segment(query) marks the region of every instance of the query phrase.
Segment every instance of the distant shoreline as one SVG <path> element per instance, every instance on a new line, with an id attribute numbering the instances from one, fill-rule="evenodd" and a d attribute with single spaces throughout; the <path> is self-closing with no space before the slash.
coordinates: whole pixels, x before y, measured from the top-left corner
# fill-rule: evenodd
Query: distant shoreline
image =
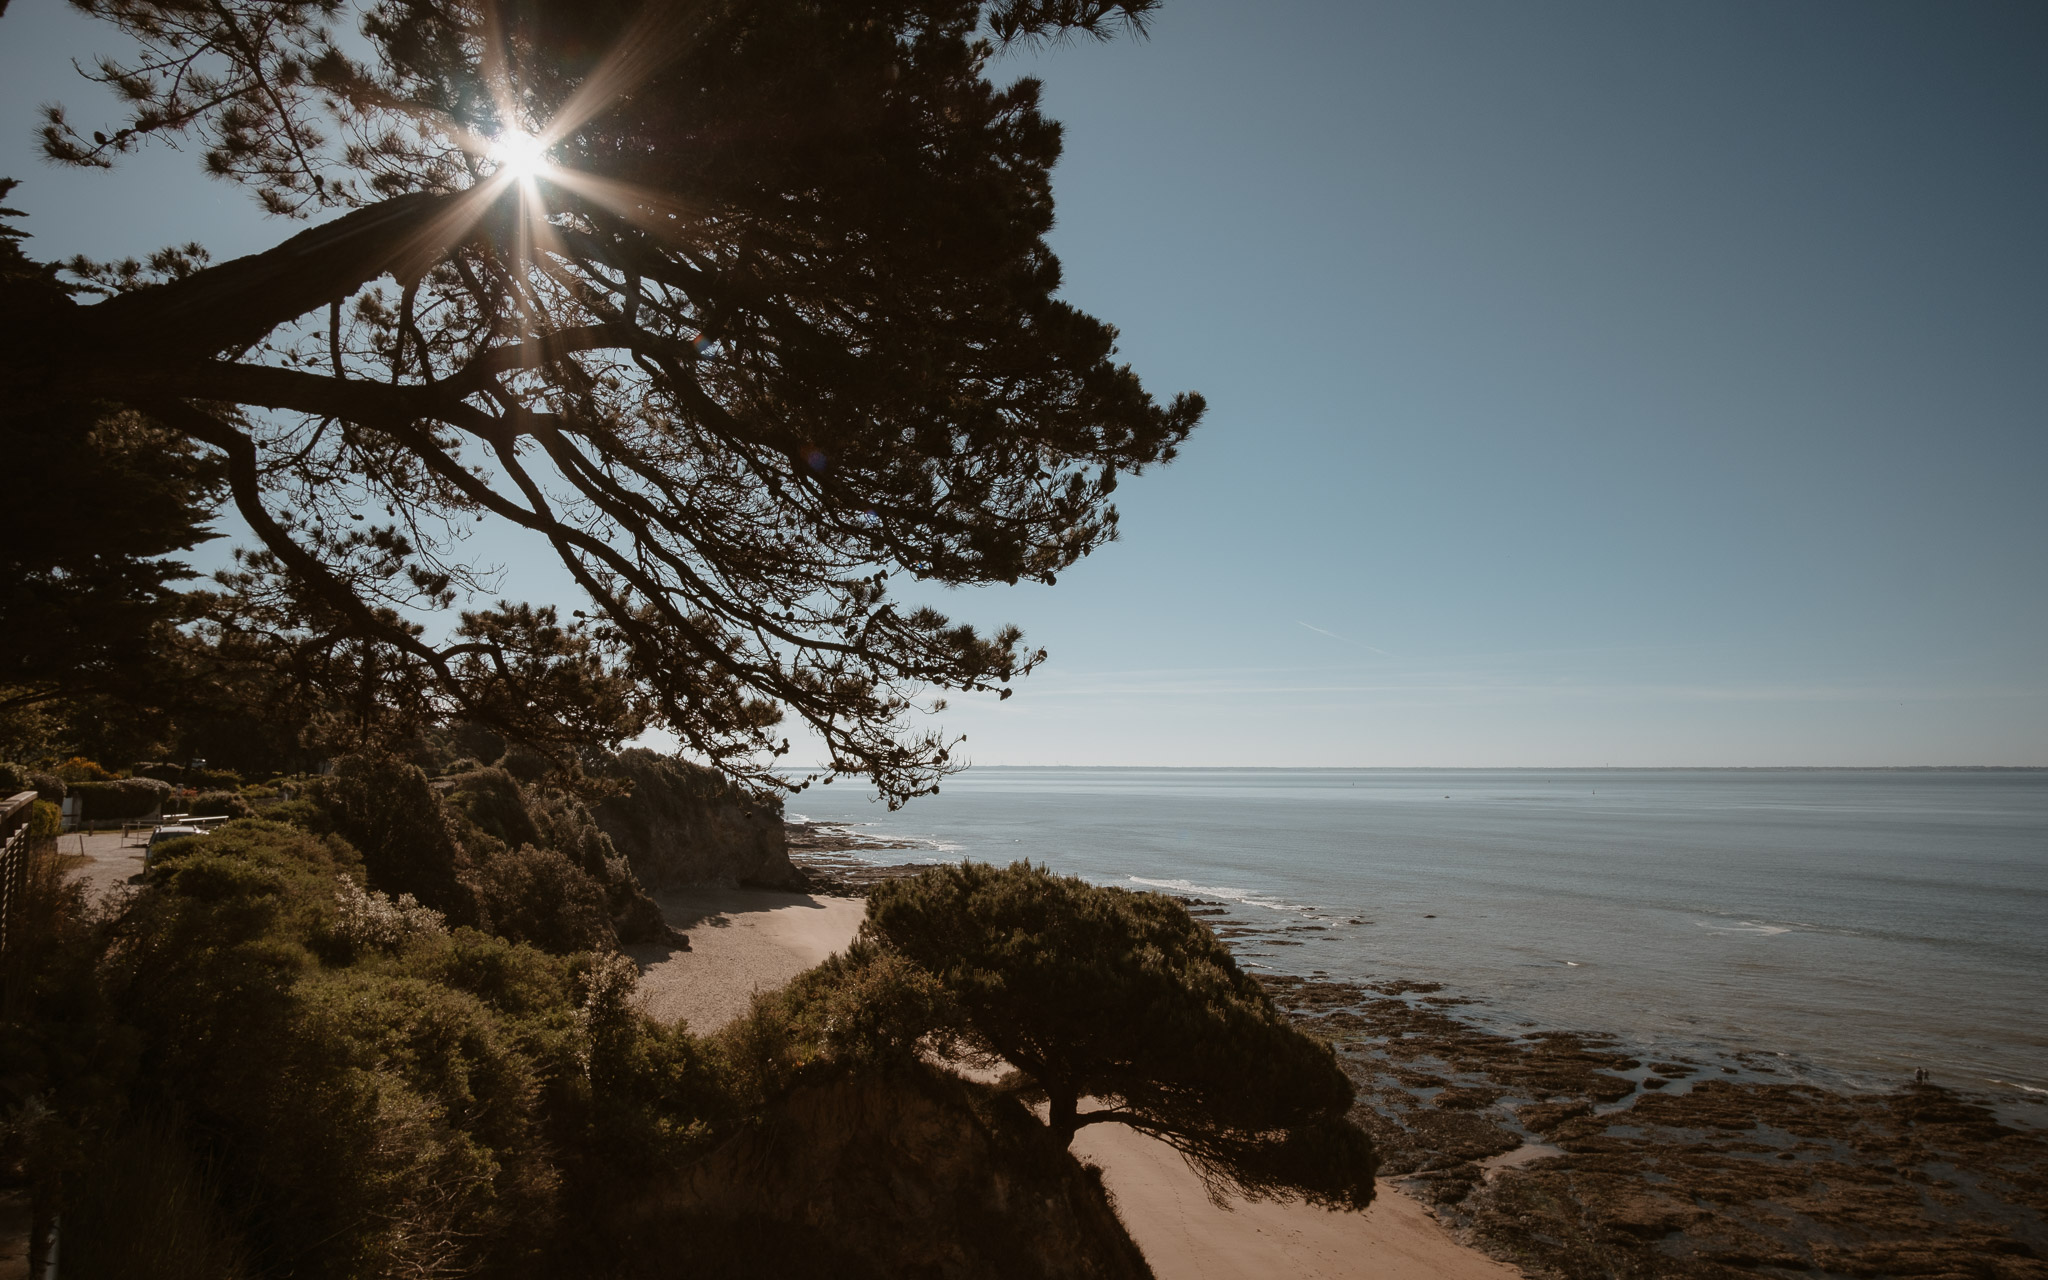
<path id="1" fill-rule="evenodd" d="M 1051 764 L 1015 765 L 973 764 L 971 772 L 1082 771 L 1100 772 L 1363 773 L 1567 773 L 1604 774 L 1629 773 L 2048 773 L 2048 764 L 1817 765 L 1500 766 L 1411 766 L 1109 765 Z M 824 766 L 782 766 L 776 773 L 797 774 L 823 771 Z"/>

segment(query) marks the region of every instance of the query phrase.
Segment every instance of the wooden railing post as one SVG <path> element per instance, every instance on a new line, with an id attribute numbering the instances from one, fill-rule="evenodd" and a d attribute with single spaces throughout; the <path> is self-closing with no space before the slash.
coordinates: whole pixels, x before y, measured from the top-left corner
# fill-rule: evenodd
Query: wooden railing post
<path id="1" fill-rule="evenodd" d="M 14 928 L 14 917 L 22 905 L 30 851 L 30 829 L 37 792 L 26 791 L 0 801 L 0 952 L 7 951 Z"/>

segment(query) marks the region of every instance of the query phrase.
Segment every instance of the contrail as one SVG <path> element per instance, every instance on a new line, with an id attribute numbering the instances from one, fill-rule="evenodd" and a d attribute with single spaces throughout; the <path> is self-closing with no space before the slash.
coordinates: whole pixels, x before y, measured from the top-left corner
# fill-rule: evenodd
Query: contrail
<path id="1" fill-rule="evenodd" d="M 1343 636 L 1335 632 L 1316 626 L 1305 621 L 1297 620 L 1299 625 L 1313 632 L 1362 648 L 1381 656 L 1393 656 L 1384 650 Z"/>

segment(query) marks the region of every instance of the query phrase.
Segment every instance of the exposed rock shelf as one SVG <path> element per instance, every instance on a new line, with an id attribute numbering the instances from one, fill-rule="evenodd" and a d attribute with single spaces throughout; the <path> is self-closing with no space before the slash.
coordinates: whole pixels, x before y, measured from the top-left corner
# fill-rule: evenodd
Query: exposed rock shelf
<path id="1" fill-rule="evenodd" d="M 2024 1279 L 2048 1276 L 2048 1132 L 2001 1124 L 1985 1102 L 1929 1084 L 1861 1095 L 1770 1079 L 1736 1065 L 1640 1060 L 1610 1037 L 1550 1031 L 1516 1036 L 1485 1030 L 1455 1015 L 1463 1001 L 1415 983 L 1351 984 L 1290 977 L 1264 978 L 1277 1003 L 1334 1043 L 1361 1092 L 1355 1118 L 1376 1137 L 1389 1175 L 1401 1176 L 1445 1220 L 1497 1255 L 1544 1274 L 1721 1278 L 1759 1275 Z"/>

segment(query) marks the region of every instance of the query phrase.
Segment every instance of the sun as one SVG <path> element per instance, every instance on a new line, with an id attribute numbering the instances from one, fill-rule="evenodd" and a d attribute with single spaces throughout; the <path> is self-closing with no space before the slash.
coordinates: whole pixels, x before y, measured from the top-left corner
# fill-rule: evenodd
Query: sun
<path id="1" fill-rule="evenodd" d="M 508 130 L 492 140 L 488 153 L 501 175 L 517 180 L 527 180 L 535 177 L 551 167 L 546 153 L 546 144 L 541 137 L 518 130 Z"/>

